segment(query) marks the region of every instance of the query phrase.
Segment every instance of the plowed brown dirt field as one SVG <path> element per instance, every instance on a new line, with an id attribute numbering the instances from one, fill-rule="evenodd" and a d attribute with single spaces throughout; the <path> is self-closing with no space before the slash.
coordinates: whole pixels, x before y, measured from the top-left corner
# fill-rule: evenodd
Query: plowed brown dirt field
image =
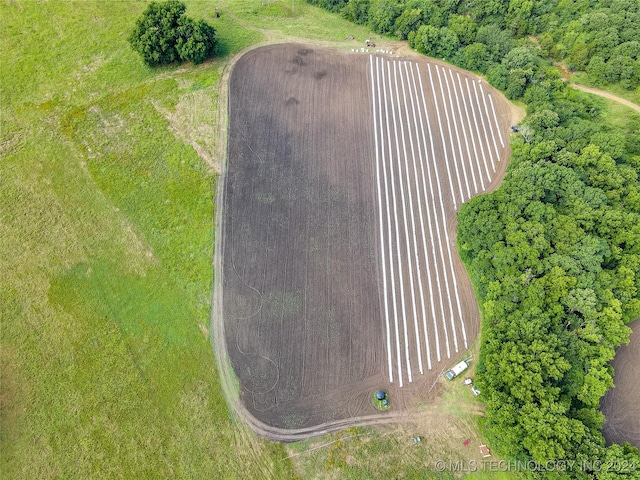
<path id="1" fill-rule="evenodd" d="M 470 197 L 496 187 L 503 175 L 508 153 L 509 106 L 500 94 L 471 74 L 423 57 L 402 58 L 382 52 L 348 52 L 297 45 L 274 45 L 249 51 L 237 63 L 230 78 L 228 167 L 224 176 L 223 231 L 223 316 L 227 351 L 240 386 L 241 402 L 258 421 L 274 428 L 311 431 L 315 426 L 342 425 L 380 416 L 371 401 L 375 389 L 387 390 L 392 404 L 389 417 L 409 412 L 420 402 L 427 401 L 431 387 L 444 370 L 464 358 L 479 329 L 479 309 L 455 247 L 455 211 Z"/>

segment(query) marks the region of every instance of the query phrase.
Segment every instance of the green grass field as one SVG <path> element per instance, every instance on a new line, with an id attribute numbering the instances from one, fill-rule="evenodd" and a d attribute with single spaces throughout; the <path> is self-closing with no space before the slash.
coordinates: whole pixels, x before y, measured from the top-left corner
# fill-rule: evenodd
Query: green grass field
<path id="1" fill-rule="evenodd" d="M 596 102 L 598 102 L 602 111 L 602 122 L 607 125 L 622 133 L 632 133 L 631 130 L 635 130 L 634 124 L 630 124 L 630 122 L 636 122 L 640 121 L 640 113 L 637 112 L 626 106 L 614 101 L 600 97 L 597 97 Z"/>
<path id="2" fill-rule="evenodd" d="M 231 478 L 290 477 L 293 473 L 281 446 L 256 439 L 232 419 L 220 389 L 208 335 L 212 276 L 214 171 L 179 133 L 202 130 L 202 146 L 213 127 L 222 59 L 204 65 L 148 69 L 129 48 L 125 40 L 145 2 L 22 2 L 0 3 L 2 48 L 1 63 L 2 110 L 0 196 L 0 262 L 2 382 L 1 478 Z M 231 53 L 261 38 L 227 19 L 219 28 L 222 48 Z M 195 4 L 191 15 L 205 14 L 205 3 Z"/>
<path id="3" fill-rule="evenodd" d="M 601 89 L 639 105 L 640 105 L 640 89 L 636 88 L 635 90 L 628 90 L 623 88 L 617 84 L 611 84 L 603 86 L 595 86 L 590 82 L 586 73 L 584 72 L 578 72 L 571 75 L 571 80 L 577 84 L 588 86 Z"/>
<path id="4" fill-rule="evenodd" d="M 0 1 L 0 90 L 1 94 L 0 163 L 0 423 L 0 477 L 5 478 L 275 478 L 308 477 L 363 478 L 386 473 L 406 478 L 433 478 L 423 446 L 407 452 L 405 432 L 361 430 L 367 434 L 331 444 L 335 447 L 286 458 L 315 444 L 311 441 L 285 447 L 258 439 L 232 416 L 222 395 L 208 333 L 211 303 L 214 200 L 218 165 L 218 91 L 223 69 L 232 54 L 255 43 L 305 38 L 342 42 L 347 34 L 363 40 L 370 32 L 301 2 L 230 0 L 218 1 L 222 17 L 214 19 L 214 1 L 187 2 L 187 15 L 208 20 L 217 28 L 221 57 L 199 66 L 188 65 L 149 69 L 129 47 L 126 38 L 147 1 Z"/>

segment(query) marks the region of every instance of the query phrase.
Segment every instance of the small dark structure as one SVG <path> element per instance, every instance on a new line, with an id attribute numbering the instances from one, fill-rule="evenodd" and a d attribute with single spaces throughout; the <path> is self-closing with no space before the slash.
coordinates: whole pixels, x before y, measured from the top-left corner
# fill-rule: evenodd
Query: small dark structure
<path id="1" fill-rule="evenodd" d="M 372 401 L 374 405 L 378 410 L 383 411 L 387 410 L 390 406 L 386 392 L 382 390 L 377 390 L 379 391 L 374 392 L 373 396 Z"/>
<path id="2" fill-rule="evenodd" d="M 512 125 L 510 126 L 511 132 L 515 133 L 519 131 L 519 127 L 516 125 Z"/>

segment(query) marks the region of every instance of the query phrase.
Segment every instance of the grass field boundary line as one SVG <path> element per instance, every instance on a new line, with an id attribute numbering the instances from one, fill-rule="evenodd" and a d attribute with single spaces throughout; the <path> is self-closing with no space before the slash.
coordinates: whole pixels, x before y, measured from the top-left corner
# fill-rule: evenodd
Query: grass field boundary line
<path id="1" fill-rule="evenodd" d="M 396 224 L 396 240 L 399 280 L 402 311 L 403 328 L 404 334 L 403 340 L 408 380 L 412 383 L 412 374 L 409 351 L 406 306 L 406 301 L 404 289 L 404 283 L 402 263 L 402 258 L 400 242 L 400 237 L 397 222 Z M 393 164 L 400 165 L 400 148 L 398 136 L 397 119 L 395 108 L 397 100 L 394 99 L 392 86 L 394 85 L 397 99 L 397 80 L 393 85 L 391 77 L 392 68 L 390 66 L 387 71 L 389 83 L 389 93 L 392 116 L 394 128 L 394 134 L 396 155 Z M 406 208 L 403 200 L 401 209 L 403 213 L 404 223 L 406 229 Z M 392 164 L 391 173 L 392 186 L 395 191 L 395 182 L 393 165 Z M 398 171 L 399 183 L 401 187 L 401 194 L 403 197 L 402 186 L 402 179 L 400 171 Z M 395 65 L 395 61 L 390 61 L 387 66 Z M 397 202 L 394 202 L 394 209 L 397 210 Z M 394 193 L 394 200 L 396 199 Z"/>
<path id="2" fill-rule="evenodd" d="M 399 323 L 395 282 L 395 278 L 393 256 L 390 251 L 390 264 L 392 284 L 392 301 L 394 309 L 394 315 L 397 363 L 398 369 L 399 387 L 403 386 L 401 350 L 399 336 Z M 389 118 L 385 72 L 385 61 L 381 60 L 381 67 L 382 88 L 384 97 L 385 112 L 384 117 L 386 121 L 386 138 L 388 147 L 389 161 L 391 163 L 393 157 L 392 150 L 390 124 Z M 393 169 L 390 164 L 389 168 L 390 181 L 388 182 L 386 164 L 383 149 L 383 163 L 385 183 L 385 188 L 388 193 L 388 183 L 391 183 L 391 187 L 393 202 L 393 214 L 395 230 L 396 246 L 398 237 L 397 217 L 395 195 L 395 188 L 393 180 Z M 387 197 L 387 210 L 388 222 L 390 222 L 390 212 L 389 197 Z M 392 249 L 391 229 L 390 231 L 389 242 L 390 249 Z"/>
<path id="3" fill-rule="evenodd" d="M 418 103 L 414 98 L 417 94 L 417 88 L 414 71 L 413 64 L 411 64 L 411 74 L 413 89 L 416 95 L 411 95 L 412 105 L 414 116 L 419 119 L 422 144 L 418 139 L 418 130 L 416 133 L 416 140 L 418 148 L 423 194 L 418 200 L 420 206 L 424 200 L 429 228 L 431 231 L 431 215 L 429 206 L 424 166 L 427 146 L 423 120 Z M 435 345 L 437 354 L 437 361 L 440 362 L 440 349 L 437 325 L 437 318 L 435 310 L 432 279 L 425 233 L 423 214 L 419 214 L 423 243 L 423 249 L 430 295 L 430 304 L 434 328 Z M 426 349 L 431 359 L 428 331 L 425 317 L 424 321 Z M 431 241 L 431 255 L 435 255 L 432 235 L 428 235 Z M 423 145 L 425 150 L 424 157 L 422 149 Z M 418 122 L 415 122 L 417 130 Z M 414 106 L 418 104 L 418 109 Z"/>
<path id="4" fill-rule="evenodd" d="M 488 141 L 489 137 L 489 134 L 485 124 L 485 112 L 483 111 L 477 89 L 477 85 L 482 81 L 480 79 L 478 82 L 472 80 L 473 87 L 479 114 L 483 132 L 484 133 L 483 138 Z M 487 151 L 489 155 L 492 167 L 492 173 L 495 173 L 496 169 L 494 158 L 489 145 L 487 145 Z"/>
<path id="5" fill-rule="evenodd" d="M 466 169 L 466 164 L 462 148 L 460 137 L 460 133 L 457 118 L 451 93 L 451 89 L 447 75 L 447 70 L 443 68 L 443 75 L 445 79 L 445 84 L 446 84 L 450 107 L 452 114 L 455 135 L 458 148 L 458 156 L 463 172 L 463 178 L 465 183 L 467 195 L 466 198 L 467 200 L 471 198 L 471 194 L 468 175 Z M 457 97 L 457 93 L 454 89 L 454 96 L 456 96 L 456 102 L 458 102 L 458 114 L 459 112 L 459 101 Z M 464 202 L 465 200 L 463 195 L 462 201 Z M 449 73 L 452 70 L 448 69 Z"/>
<path id="6" fill-rule="evenodd" d="M 466 152 L 469 163 L 469 171 L 470 169 L 474 189 L 472 194 L 468 189 L 469 197 L 470 198 L 478 192 L 475 172 L 471 164 L 471 153 L 469 147 L 466 129 L 464 125 L 463 117 L 460 105 L 460 96 L 457 90 L 455 80 L 453 76 L 453 69 L 448 69 L 451 80 L 451 84 L 453 89 L 456 102 L 457 111 L 460 122 L 460 129 L 463 133 Z M 463 159 L 463 164 L 464 174 L 467 181 L 467 185 L 469 189 L 468 180 L 468 175 L 466 171 L 466 163 Z M 459 134 L 458 131 L 458 139 L 461 158 L 465 159 L 462 150 Z M 456 131 L 458 127 L 456 123 Z"/>
<path id="7" fill-rule="evenodd" d="M 439 88 L 440 90 L 443 110 L 445 114 L 447 128 L 447 132 L 449 137 L 449 143 L 443 146 L 446 150 L 447 147 L 451 148 L 451 155 L 453 159 L 453 162 L 460 199 L 460 203 L 464 203 L 465 200 L 458 167 L 458 162 L 454 147 L 453 136 L 449 113 L 449 109 L 446 103 L 446 98 L 444 92 L 443 84 L 439 66 L 436 63 L 435 68 L 438 79 Z M 457 209 L 455 203 L 455 193 L 451 192 L 454 199 L 454 209 Z M 447 160 L 447 167 L 449 162 Z M 452 174 L 448 171 L 449 175 Z M 446 75 L 445 80 L 446 82 Z"/>
<path id="8" fill-rule="evenodd" d="M 412 261 L 416 264 L 418 279 L 420 278 L 419 260 L 415 228 L 415 212 L 413 204 L 413 199 L 408 161 L 408 154 L 406 144 L 406 137 L 404 133 L 404 121 L 401 117 L 401 135 L 403 139 L 404 166 L 405 175 L 407 183 L 407 194 L 409 201 L 410 220 L 412 233 L 413 249 L 410 249 L 410 245 L 408 234 L 406 235 L 407 243 L 407 262 L 409 266 L 411 295 L 412 299 L 412 309 L 414 324 L 416 347 L 420 374 L 424 374 L 421 345 L 420 340 L 420 332 L 418 324 L 418 316 L 416 303 Z M 409 116 L 406 98 L 406 92 L 404 78 L 402 74 L 402 67 L 405 62 L 394 62 L 394 74 L 399 70 L 400 83 L 402 87 L 402 94 L 410 146 L 413 159 L 414 155 L 411 128 L 412 127 Z M 420 294 L 423 294 L 420 281 Z M 405 232 L 407 232 L 407 226 L 405 222 Z M 399 112 L 402 110 L 399 105 Z"/>
<path id="9" fill-rule="evenodd" d="M 424 88 L 421 88 L 421 94 L 424 111 L 424 116 L 427 122 L 427 127 L 429 134 L 429 142 L 431 150 L 431 162 L 427 156 L 427 168 L 431 198 L 430 206 L 433 208 L 433 215 L 436 226 L 436 231 L 439 237 L 439 226 L 437 209 L 436 208 L 435 191 L 433 187 L 433 179 L 431 173 L 431 165 L 435 165 L 436 159 L 435 148 L 433 142 L 433 135 L 424 93 Z M 451 358 L 450 349 L 450 345 L 444 310 L 444 301 L 441 301 L 440 304 L 442 325 L 445 335 L 445 341 L 447 353 L 447 358 Z M 441 277 L 436 256 L 435 239 L 433 235 L 433 230 L 430 231 L 433 245 L 434 256 L 434 262 L 436 273 L 436 278 L 439 290 L 442 295 Z M 417 67 L 417 71 L 420 85 L 424 85 L 421 75 L 419 67 Z M 434 169 L 437 177 L 437 168 Z M 442 243 L 439 241 L 439 245 Z M 444 268 L 444 260 L 443 265 Z"/>
<path id="10" fill-rule="evenodd" d="M 216 200 L 212 214 L 214 218 L 214 246 L 212 266 L 214 272 L 212 286 L 212 296 L 210 330 L 211 332 L 210 339 L 219 372 L 222 391 L 232 411 L 238 414 L 239 392 L 232 378 L 232 368 L 226 345 L 225 337 L 223 305 L 223 289 L 224 273 L 222 267 L 224 244 L 224 238 L 222 234 L 224 226 L 224 210 L 228 147 L 229 95 L 228 87 L 230 75 L 241 54 L 253 48 L 249 47 L 230 59 L 224 66 L 218 90 L 218 126 L 220 142 L 217 154 L 219 161 L 219 176 L 217 182 Z"/>
<path id="11" fill-rule="evenodd" d="M 374 78 L 373 67 L 373 55 L 370 55 L 369 59 L 370 66 L 371 90 L 373 109 L 374 131 L 376 170 L 376 180 L 378 204 L 381 260 L 382 264 L 383 298 L 386 333 L 386 342 L 388 363 L 389 381 L 393 384 L 393 376 L 391 352 L 390 327 L 389 323 L 388 290 L 386 272 L 386 258 L 384 244 L 382 210 L 382 202 L 380 172 L 380 153 L 378 149 L 378 131 L 376 101 L 376 97 L 375 93 L 377 85 Z M 376 57 L 376 72 L 378 64 L 378 57 Z"/>
<path id="12" fill-rule="evenodd" d="M 424 334 L 427 360 L 427 368 L 431 371 L 431 357 L 428 330 L 426 320 L 426 313 L 424 293 L 424 286 L 422 280 L 422 272 L 420 267 L 421 259 L 425 257 L 427 253 L 423 219 L 422 200 L 420 189 L 420 183 L 416 165 L 415 143 L 420 150 L 420 145 L 418 139 L 418 124 L 416 116 L 414 100 L 414 93 L 411 88 L 411 84 L 408 66 L 408 62 L 403 62 L 407 83 L 408 95 L 410 99 L 413 124 L 408 118 L 407 122 L 412 128 L 408 128 L 410 141 L 413 172 L 418 210 L 418 218 L 420 222 L 420 228 L 422 244 L 422 256 L 420 256 L 415 231 L 415 215 L 412 216 L 414 239 L 414 246 L 417 270 L 418 285 L 420 296 L 420 301 L 422 324 Z M 430 288 L 429 292 L 431 304 L 433 302 L 433 296 Z M 412 130 L 415 130 L 416 138 L 414 142 Z M 407 118 L 409 114 L 408 109 L 406 105 Z M 418 154 L 421 159 L 421 153 L 419 150 Z"/>
<path id="13" fill-rule="evenodd" d="M 476 137 L 471 130 L 473 129 L 472 121 L 469 115 L 469 107 L 467 106 L 466 97 L 464 94 L 464 90 L 460 76 L 458 71 L 456 74 L 463 102 L 465 114 L 467 121 L 468 128 L 464 128 L 465 136 L 468 129 L 470 132 L 471 140 L 474 152 L 475 164 L 477 168 L 482 191 L 486 190 L 485 189 L 484 181 L 481 164 L 480 163 L 480 156 L 478 153 L 476 143 Z M 489 183 L 491 178 L 488 178 Z"/>

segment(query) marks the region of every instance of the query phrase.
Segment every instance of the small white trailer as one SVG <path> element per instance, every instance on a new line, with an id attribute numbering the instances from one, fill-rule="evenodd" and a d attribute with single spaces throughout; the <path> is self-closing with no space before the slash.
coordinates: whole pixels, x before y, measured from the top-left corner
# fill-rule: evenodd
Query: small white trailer
<path id="1" fill-rule="evenodd" d="M 466 361 L 462 361 L 457 364 L 451 369 L 445 373 L 445 376 L 450 380 L 451 380 L 459 375 L 467 369 L 469 365 Z"/>

